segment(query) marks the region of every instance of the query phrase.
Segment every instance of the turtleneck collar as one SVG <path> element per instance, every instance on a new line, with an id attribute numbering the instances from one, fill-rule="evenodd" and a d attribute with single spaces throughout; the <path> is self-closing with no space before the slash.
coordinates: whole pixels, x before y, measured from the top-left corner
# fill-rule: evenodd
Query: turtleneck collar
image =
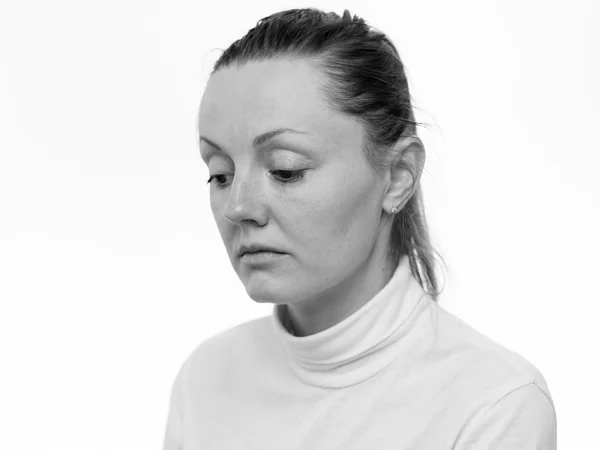
<path id="1" fill-rule="evenodd" d="M 344 320 L 325 330 L 309 336 L 299 337 L 292 335 L 285 326 L 287 316 L 286 305 L 274 304 L 272 317 L 277 336 L 281 338 L 284 344 L 289 364 L 296 375 L 303 381 L 314 386 L 330 388 L 341 388 L 356 384 L 377 374 L 410 348 L 407 337 L 421 312 L 430 305 L 431 298 L 422 288 L 411 272 L 409 258 L 404 255 L 390 280 L 375 296 L 358 310 Z"/>

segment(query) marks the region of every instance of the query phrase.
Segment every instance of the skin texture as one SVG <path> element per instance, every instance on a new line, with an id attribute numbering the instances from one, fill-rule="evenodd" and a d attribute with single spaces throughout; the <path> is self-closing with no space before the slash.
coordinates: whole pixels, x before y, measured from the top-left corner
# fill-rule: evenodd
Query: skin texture
<path id="1" fill-rule="evenodd" d="M 218 175 L 210 184 L 210 204 L 218 228 L 232 264 L 251 299 L 260 303 L 286 304 L 297 335 L 306 336 L 325 330 L 342 321 L 364 305 L 386 285 L 395 270 L 386 257 L 392 219 L 389 214 L 393 206 L 402 208 L 418 180 L 394 164 L 379 176 L 366 159 L 362 150 L 364 126 L 355 119 L 331 108 L 317 87 L 322 83 L 322 76 L 314 64 L 306 60 L 288 59 L 256 62 L 217 71 L 209 80 L 201 102 L 199 118 L 199 134 L 219 146 L 224 152 L 219 152 L 201 139 L 200 152 L 211 176 Z M 267 265 L 250 265 L 236 256 L 241 243 L 266 244 L 288 254 Z M 417 166 L 419 175 L 426 159 L 419 137 L 407 137 L 398 142 L 399 156 Z M 298 130 L 304 134 L 283 133 L 254 149 L 252 139 L 259 134 L 283 127 Z M 276 181 L 289 179 L 291 174 L 272 171 L 304 170 L 300 178 L 284 185 Z"/>

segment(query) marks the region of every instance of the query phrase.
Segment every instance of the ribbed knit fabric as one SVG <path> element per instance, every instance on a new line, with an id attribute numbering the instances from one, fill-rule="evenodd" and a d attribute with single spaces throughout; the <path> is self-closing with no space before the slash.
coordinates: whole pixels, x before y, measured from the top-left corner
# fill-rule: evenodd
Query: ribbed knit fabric
<path id="1" fill-rule="evenodd" d="M 409 260 L 405 256 L 387 285 L 359 310 L 333 327 L 306 337 L 293 336 L 286 326 L 286 306 L 275 304 L 271 315 L 241 324 L 203 341 L 183 363 L 173 383 L 164 439 L 164 450 L 362 450 L 366 449 L 389 450 L 490 450 L 556 450 L 557 425 L 555 409 L 548 387 L 540 371 L 523 357 L 486 337 L 444 309 L 425 293 L 410 271 Z"/>

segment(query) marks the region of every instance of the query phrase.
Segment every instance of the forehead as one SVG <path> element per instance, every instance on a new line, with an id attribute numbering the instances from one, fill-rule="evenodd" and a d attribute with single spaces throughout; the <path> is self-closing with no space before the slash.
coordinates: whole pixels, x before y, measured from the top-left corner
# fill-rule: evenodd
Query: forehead
<path id="1" fill-rule="evenodd" d="M 219 70 L 212 75 L 206 87 L 200 107 L 199 118 L 200 134 L 223 134 L 230 137 L 263 131 L 267 128 L 271 129 L 279 126 L 311 130 L 316 133 L 329 131 L 337 125 L 343 125 L 344 117 L 330 108 L 320 89 L 322 85 L 322 78 L 314 64 L 305 60 L 289 60 L 273 60 L 247 63 L 239 68 L 233 67 Z"/>

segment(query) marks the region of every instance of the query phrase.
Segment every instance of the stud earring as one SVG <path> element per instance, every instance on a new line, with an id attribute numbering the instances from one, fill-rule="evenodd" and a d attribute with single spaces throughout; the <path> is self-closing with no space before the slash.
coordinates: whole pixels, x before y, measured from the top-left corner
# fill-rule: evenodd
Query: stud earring
<path id="1" fill-rule="evenodd" d="M 394 206 L 391 211 L 391 214 L 395 214 L 397 210 L 396 206 L 395 208 Z"/>

